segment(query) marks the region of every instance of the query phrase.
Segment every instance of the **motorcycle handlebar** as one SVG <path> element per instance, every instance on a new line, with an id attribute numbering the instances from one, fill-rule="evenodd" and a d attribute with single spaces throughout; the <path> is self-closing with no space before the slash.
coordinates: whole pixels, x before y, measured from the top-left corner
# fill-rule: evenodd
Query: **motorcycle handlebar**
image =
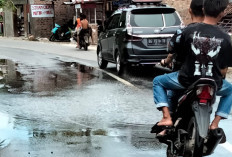
<path id="1" fill-rule="evenodd" d="M 172 72 L 172 69 L 168 68 L 169 67 L 164 67 L 159 63 L 157 64 L 155 64 L 154 68 L 164 71 L 169 73 Z"/>

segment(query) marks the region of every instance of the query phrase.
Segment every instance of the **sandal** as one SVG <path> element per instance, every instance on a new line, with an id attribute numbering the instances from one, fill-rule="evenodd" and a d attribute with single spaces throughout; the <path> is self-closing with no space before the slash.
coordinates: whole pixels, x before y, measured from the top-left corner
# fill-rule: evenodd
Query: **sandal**
<path id="1" fill-rule="evenodd" d="M 157 134 L 164 130 L 169 129 L 173 129 L 173 126 L 166 126 L 164 125 L 160 126 L 156 125 L 160 122 L 157 122 L 151 129 L 150 133 L 156 133 Z"/>
<path id="2" fill-rule="evenodd" d="M 168 131 L 164 130 L 159 133 L 156 134 L 157 139 L 158 138 L 162 138 L 168 135 L 165 133 Z M 162 132 L 164 131 L 164 133 L 162 134 L 160 133 Z"/>
<path id="3" fill-rule="evenodd" d="M 222 144 L 226 142 L 226 136 L 224 130 L 222 128 L 222 138 L 219 143 L 220 144 Z"/>

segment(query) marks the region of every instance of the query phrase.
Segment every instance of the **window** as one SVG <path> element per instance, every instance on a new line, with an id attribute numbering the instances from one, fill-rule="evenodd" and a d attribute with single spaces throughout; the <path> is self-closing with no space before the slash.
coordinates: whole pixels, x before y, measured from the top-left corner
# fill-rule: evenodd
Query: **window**
<path id="1" fill-rule="evenodd" d="M 176 26 L 181 24 L 181 22 L 177 14 L 175 13 L 167 13 L 169 14 L 164 14 L 165 22 L 166 22 L 166 26 Z"/>
<path id="2" fill-rule="evenodd" d="M 162 27 L 164 26 L 163 21 L 162 14 L 131 14 L 131 18 L 130 20 L 131 26 L 138 27 Z"/>
<path id="3" fill-rule="evenodd" d="M 120 14 L 115 15 L 113 16 L 111 21 L 110 22 L 108 26 L 108 29 L 113 29 L 118 28 L 119 24 Z"/>
<path id="4" fill-rule="evenodd" d="M 83 10 L 82 9 L 83 15 L 84 13 L 87 17 L 87 21 L 88 19 L 89 23 L 96 23 L 97 20 L 101 20 L 102 22 L 103 16 L 103 8 L 102 4 L 100 4 L 90 3 L 86 4 L 85 3 L 81 5 Z"/>
<path id="5" fill-rule="evenodd" d="M 121 16 L 119 26 L 120 28 L 124 28 L 126 23 L 126 12 L 124 11 Z"/>

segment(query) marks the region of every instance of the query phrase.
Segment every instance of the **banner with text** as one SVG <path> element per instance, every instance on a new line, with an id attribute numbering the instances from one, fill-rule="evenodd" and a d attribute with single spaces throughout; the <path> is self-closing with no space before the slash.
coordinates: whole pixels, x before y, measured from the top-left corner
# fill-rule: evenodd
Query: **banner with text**
<path id="1" fill-rule="evenodd" d="M 31 11 L 32 17 L 54 17 L 54 10 L 52 5 L 31 5 Z"/>

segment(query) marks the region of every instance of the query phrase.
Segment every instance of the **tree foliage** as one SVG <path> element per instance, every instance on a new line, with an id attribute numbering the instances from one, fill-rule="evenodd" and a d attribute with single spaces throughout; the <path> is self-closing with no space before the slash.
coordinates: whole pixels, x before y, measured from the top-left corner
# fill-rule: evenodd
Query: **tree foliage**
<path id="1" fill-rule="evenodd" d="M 16 9 L 14 4 L 12 0 L 0 0 L 0 8 L 6 9 L 10 9 L 15 10 Z"/>

